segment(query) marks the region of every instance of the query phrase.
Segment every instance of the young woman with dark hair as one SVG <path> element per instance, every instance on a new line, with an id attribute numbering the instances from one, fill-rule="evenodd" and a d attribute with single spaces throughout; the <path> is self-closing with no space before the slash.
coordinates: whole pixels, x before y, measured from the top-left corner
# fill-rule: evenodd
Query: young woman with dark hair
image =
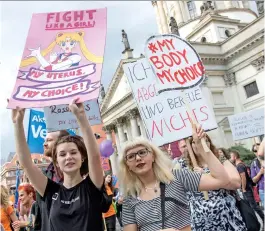
<path id="1" fill-rule="evenodd" d="M 233 190 L 240 187 L 240 177 L 238 173 L 236 168 L 231 164 L 224 154 L 218 153 L 216 148 L 212 142 L 208 134 L 205 139 L 207 145 L 210 149 L 219 159 L 223 165 L 227 173 L 231 180 L 230 184 L 217 190 L 209 190 L 208 193 L 209 199 L 206 201 L 202 192 L 197 192 L 187 191 L 187 197 L 189 201 L 191 216 L 191 226 L 193 231 L 206 231 L 210 230 L 221 231 L 245 231 L 247 230 L 240 213 L 236 206 L 236 200 L 230 195 L 228 190 Z M 197 147 L 192 137 L 190 141 L 193 151 L 199 167 L 194 167 L 190 160 L 190 168 L 199 173 L 211 174 L 210 168 L 208 164 L 203 157 L 200 150 Z"/>
<path id="2" fill-rule="evenodd" d="M 116 229 L 116 212 L 113 203 L 112 203 L 109 209 L 106 213 L 103 214 L 104 217 L 107 230 L 108 231 L 115 231 Z M 112 184 L 112 177 L 111 175 L 107 175 L 105 178 L 105 185 L 108 196 L 112 196 L 113 198 L 114 192 L 114 188 Z"/>
<path id="3" fill-rule="evenodd" d="M 103 172 L 99 149 L 91 127 L 87 119 L 84 108 L 83 103 L 77 103 L 77 99 L 71 101 L 69 107 L 72 113 L 75 115 L 83 136 L 83 141 L 72 136 L 63 137 L 56 142 L 53 151 L 53 160 L 55 165 L 59 167 L 63 174 L 64 178 L 63 184 L 56 183 L 46 177 L 32 162 L 29 149 L 25 137 L 23 123 L 25 109 L 21 109 L 17 108 L 12 110 L 12 118 L 15 130 L 16 152 L 18 154 L 19 160 L 32 184 L 41 196 L 43 201 L 46 203 L 49 216 L 50 231 L 67 230 L 80 230 L 84 231 L 95 230 L 99 231 L 103 230 L 102 212 L 104 207 L 108 209 L 110 205 L 108 201 L 103 205 L 105 199 L 103 193 L 105 190 Z M 83 174 L 89 173 L 87 177 L 83 180 Z"/>
<path id="4" fill-rule="evenodd" d="M 219 148 L 218 151 L 218 155 L 220 156 L 224 155 L 226 159 L 230 159 L 230 156 L 227 150 L 223 148 Z"/>

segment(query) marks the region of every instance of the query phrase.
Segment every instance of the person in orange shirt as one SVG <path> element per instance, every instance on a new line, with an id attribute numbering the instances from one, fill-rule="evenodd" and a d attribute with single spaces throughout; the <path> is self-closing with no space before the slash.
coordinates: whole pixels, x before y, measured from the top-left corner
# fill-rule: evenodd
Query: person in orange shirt
<path id="1" fill-rule="evenodd" d="M 12 206 L 10 205 L 9 200 L 9 196 L 8 189 L 2 185 L 1 186 L 1 216 L 0 220 L 3 227 L 5 231 L 12 231 L 11 226 L 11 222 L 17 221 L 18 219 Z M 17 229 L 16 231 L 18 231 Z"/>
<path id="2" fill-rule="evenodd" d="M 113 204 L 112 203 L 109 209 L 106 213 L 103 213 L 103 216 L 105 220 L 105 226 L 106 224 L 107 231 L 115 231 L 116 229 L 116 212 Z M 105 185 L 106 191 L 108 196 L 112 195 L 113 197 L 114 192 L 112 184 L 112 179 L 111 175 L 107 175 L 106 177 L 105 175 Z"/>

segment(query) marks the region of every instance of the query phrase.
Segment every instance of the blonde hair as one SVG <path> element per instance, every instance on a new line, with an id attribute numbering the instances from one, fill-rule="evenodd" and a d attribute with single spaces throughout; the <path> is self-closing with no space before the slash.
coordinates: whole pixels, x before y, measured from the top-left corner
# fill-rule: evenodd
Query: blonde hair
<path id="1" fill-rule="evenodd" d="M 134 197 L 140 194 L 141 189 L 143 185 L 139 178 L 133 172 L 128 169 L 125 158 L 128 151 L 136 147 L 143 146 L 153 153 L 155 162 L 153 164 L 153 170 L 156 177 L 158 181 L 168 184 L 175 178 L 172 172 L 173 166 L 172 160 L 162 151 L 156 146 L 149 141 L 143 138 L 137 138 L 132 141 L 129 141 L 124 144 L 124 147 L 119 159 L 119 178 L 121 189 L 124 196 L 130 195 Z"/>
<path id="2" fill-rule="evenodd" d="M 97 63 L 103 63 L 103 57 L 100 57 L 95 55 L 88 50 L 84 41 L 84 34 L 86 34 L 82 31 L 78 32 L 67 32 L 69 33 L 64 32 L 60 32 L 56 35 L 56 39 L 45 49 L 41 51 L 41 55 L 44 57 L 45 56 L 53 50 L 56 44 L 59 45 L 64 41 L 66 41 L 66 38 L 70 38 L 72 41 L 79 42 L 79 45 L 82 52 L 86 59 L 92 62 Z M 38 60 L 34 57 L 30 57 L 21 61 L 20 67 L 25 67 L 29 65 L 33 64 Z"/>
<path id="3" fill-rule="evenodd" d="M 9 205 L 9 192 L 7 188 L 5 186 L 1 185 L 1 206 L 6 207 L 10 206 Z"/>

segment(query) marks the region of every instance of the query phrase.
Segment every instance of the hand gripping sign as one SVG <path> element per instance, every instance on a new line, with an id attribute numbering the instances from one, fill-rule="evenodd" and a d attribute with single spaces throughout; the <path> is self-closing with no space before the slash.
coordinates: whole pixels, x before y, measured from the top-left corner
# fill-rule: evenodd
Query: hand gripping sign
<path id="1" fill-rule="evenodd" d="M 159 93 L 165 91 L 178 90 L 182 90 L 192 88 L 201 84 L 203 81 L 205 74 L 204 67 L 199 56 L 195 50 L 188 42 L 177 36 L 173 34 L 163 35 L 153 36 L 148 39 L 145 50 L 146 57 L 151 65 L 154 73 L 155 73 L 159 88 Z"/>

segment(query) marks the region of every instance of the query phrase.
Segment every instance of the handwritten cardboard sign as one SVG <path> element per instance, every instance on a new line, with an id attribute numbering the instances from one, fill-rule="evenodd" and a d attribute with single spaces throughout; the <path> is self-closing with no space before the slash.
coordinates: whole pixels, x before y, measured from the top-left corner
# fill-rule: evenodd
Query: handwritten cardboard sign
<path id="1" fill-rule="evenodd" d="M 66 105 L 54 105 L 47 107 L 44 108 L 44 115 L 45 115 L 47 131 L 50 132 L 69 129 L 74 129 L 79 128 L 76 118 L 70 110 L 68 104 L 64 104 Z M 100 124 L 102 123 L 101 118 L 100 111 L 97 99 L 93 99 L 95 100 L 91 100 L 84 102 L 84 106 L 86 113 L 86 115 L 88 119 L 91 126 L 95 125 Z"/>
<path id="2" fill-rule="evenodd" d="M 173 34 L 163 35 L 153 36 L 148 39 L 146 44 L 145 51 L 146 57 L 152 67 L 155 74 L 156 75 L 157 85 L 159 92 L 174 90 L 180 90 L 192 88 L 199 85 L 203 81 L 205 72 L 204 67 L 199 56 L 195 50 L 188 42 L 181 38 Z"/>
<path id="3" fill-rule="evenodd" d="M 190 115 L 184 102 L 183 95 L 178 91 L 171 91 L 173 92 L 166 91 L 159 94 L 158 95 L 156 77 L 153 73 L 151 66 L 146 59 L 140 59 L 138 61 L 124 65 L 124 70 L 127 77 L 140 113 L 146 128 L 149 139 L 150 139 L 159 146 L 179 140 L 188 137 L 192 135 L 191 119 L 194 117 L 200 125 L 201 123 L 205 131 L 217 128 L 217 126 L 212 109 L 208 107 L 203 97 L 201 90 L 198 86 L 191 89 L 185 89 L 184 94 L 186 100 L 189 104 L 193 115 Z"/>
<path id="4" fill-rule="evenodd" d="M 229 122 L 233 137 L 234 140 L 238 140 L 245 139 L 262 135 L 264 134 L 264 108 L 261 108 L 257 109 L 246 112 L 241 113 L 234 115 L 228 117 Z"/>
<path id="5" fill-rule="evenodd" d="M 72 98 L 78 95 L 81 102 L 98 98 L 99 92 L 106 34 L 106 9 L 57 12 L 33 14 L 31 23 L 14 89 L 7 108 L 14 108 L 17 106 L 24 108 L 40 108 L 53 105 L 68 104 Z"/>

